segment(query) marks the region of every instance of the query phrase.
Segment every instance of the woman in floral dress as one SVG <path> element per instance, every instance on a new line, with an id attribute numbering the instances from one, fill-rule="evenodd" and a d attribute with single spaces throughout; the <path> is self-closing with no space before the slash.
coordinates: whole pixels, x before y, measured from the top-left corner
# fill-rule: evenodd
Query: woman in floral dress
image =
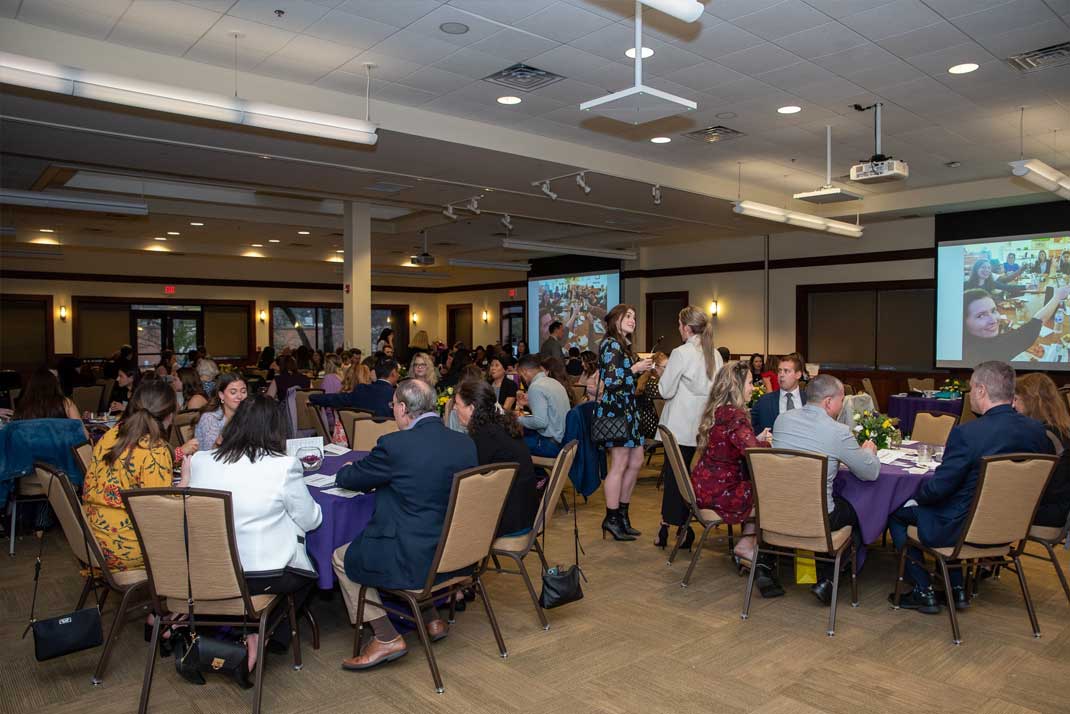
<path id="1" fill-rule="evenodd" d="M 643 438 L 640 433 L 639 414 L 635 391 L 638 376 L 652 368 L 651 359 L 639 359 L 632 350 L 630 339 L 636 327 L 636 310 L 629 305 L 619 304 L 606 315 L 607 333 L 600 346 L 599 359 L 603 394 L 596 411 L 595 421 L 605 418 L 622 420 L 626 427 L 623 438 L 601 442 L 609 453 L 610 463 L 605 481 L 606 515 L 602 523 L 603 539 L 607 531 L 617 540 L 633 540 L 641 532 L 631 527 L 628 512 L 631 494 L 635 486 L 643 459 Z"/>

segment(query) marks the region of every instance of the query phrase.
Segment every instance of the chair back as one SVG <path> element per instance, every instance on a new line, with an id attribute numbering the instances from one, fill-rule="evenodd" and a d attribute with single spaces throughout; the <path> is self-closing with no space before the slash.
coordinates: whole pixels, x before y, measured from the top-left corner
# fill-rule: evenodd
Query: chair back
<path id="1" fill-rule="evenodd" d="M 753 482 L 756 523 L 761 539 L 774 545 L 779 544 L 800 547 L 790 541 L 813 540 L 812 551 L 829 552 L 833 551 L 826 504 L 827 471 L 828 457 L 814 453 L 784 449 L 750 448 L 745 452 Z"/>
<path id="2" fill-rule="evenodd" d="M 72 451 L 75 461 L 82 470 L 83 476 L 88 475 L 93 456 L 93 446 L 89 441 L 85 441 L 72 447 Z"/>
<path id="3" fill-rule="evenodd" d="M 870 378 L 864 377 L 862 381 L 864 391 L 869 395 L 872 400 L 874 409 L 878 411 L 880 410 L 879 403 L 876 393 Z"/>
<path id="4" fill-rule="evenodd" d="M 398 431 L 397 422 L 392 419 L 384 419 L 356 418 L 352 423 L 353 434 L 350 444 L 350 448 L 356 451 L 370 451 L 374 448 L 380 437 Z M 345 428 L 345 421 L 342 426 Z"/>
<path id="5" fill-rule="evenodd" d="M 1046 430 L 1046 434 L 1054 449 L 1054 454 L 1058 457 L 1062 456 L 1065 449 L 1061 440 L 1055 433 L 1049 430 Z"/>
<path id="6" fill-rule="evenodd" d="M 935 378 L 907 378 L 908 389 L 911 391 L 923 392 L 924 391 L 930 391 L 935 389 Z"/>
<path id="7" fill-rule="evenodd" d="M 183 522 L 183 499 L 185 495 L 189 543 L 189 578 L 196 611 L 208 614 L 240 614 L 254 611 L 246 589 L 244 576 L 237 550 L 230 492 L 204 489 L 158 488 L 121 491 L 121 496 L 141 545 L 151 591 L 157 607 L 163 607 L 169 599 L 172 611 L 185 612 L 188 595 L 186 557 Z"/>
<path id="8" fill-rule="evenodd" d="M 336 410 L 336 418 L 341 421 L 348 445 L 353 449 L 354 439 L 354 423 L 359 420 L 367 420 L 373 418 L 373 414 L 367 410 L 352 408 L 341 408 Z"/>
<path id="9" fill-rule="evenodd" d="M 172 447 L 177 447 L 187 442 L 193 435 L 195 431 L 195 425 L 201 414 L 200 410 L 185 410 L 177 413 L 172 421 L 171 438 L 171 443 Z M 203 449 L 211 449 L 215 445 L 203 445 Z M 185 436 L 188 432 L 189 436 Z"/>
<path id="10" fill-rule="evenodd" d="M 100 411 L 107 411 L 111 403 L 111 396 L 114 390 L 115 380 L 114 378 L 102 378 L 96 380 L 96 384 L 101 386 L 103 390 L 100 403 Z"/>
<path id="11" fill-rule="evenodd" d="M 50 465 L 39 462 L 35 464 L 35 476 L 46 491 L 49 504 L 55 513 L 71 552 L 82 567 L 93 566 L 101 571 L 109 585 L 113 586 L 110 572 L 106 566 L 106 561 L 90 528 L 80 499 L 73 485 L 66 474 Z"/>
<path id="12" fill-rule="evenodd" d="M 325 444 L 332 443 L 331 430 L 329 427 L 329 422 L 327 416 L 327 408 L 318 406 L 308 402 L 307 408 L 310 412 L 310 416 L 317 435 L 323 438 Z"/>
<path id="13" fill-rule="evenodd" d="M 574 440 L 564 446 L 556 457 L 546 486 L 544 490 L 539 509 L 531 532 L 532 540 L 550 524 L 572 467 L 578 448 L 578 442 Z"/>
<path id="14" fill-rule="evenodd" d="M 696 496 L 690 478 L 689 470 L 685 462 L 677 440 L 670 430 L 660 424 L 658 430 L 665 453 L 665 457 L 669 463 L 680 494 L 688 505 L 697 519 L 699 516 L 699 509 Z"/>
<path id="15" fill-rule="evenodd" d="M 469 469 L 455 475 L 441 535 L 424 590 L 432 588 L 437 575 L 451 572 L 479 564 L 488 558 L 505 504 L 505 500 L 518 469 L 517 463 L 499 463 Z"/>
<path id="16" fill-rule="evenodd" d="M 958 419 L 954 414 L 939 412 L 918 412 L 912 430 L 911 439 L 925 443 L 944 446 L 952 429 L 956 426 Z"/>
<path id="17" fill-rule="evenodd" d="M 86 412 L 95 413 L 99 412 L 104 389 L 102 385 L 97 384 L 90 386 L 73 387 L 71 398 L 81 415 Z"/>
<path id="18" fill-rule="evenodd" d="M 853 427 L 855 415 L 860 415 L 866 411 L 875 411 L 876 407 L 871 396 L 865 393 L 860 394 L 856 394 L 845 396 L 841 410 L 837 420 L 841 423 Z"/>
<path id="19" fill-rule="evenodd" d="M 573 403 L 580 404 L 584 402 L 586 398 L 586 387 L 582 385 L 572 385 L 570 388 L 573 398 Z"/>
<path id="20" fill-rule="evenodd" d="M 311 381 L 310 385 L 312 389 L 321 389 L 323 382 L 323 378 L 316 378 Z"/>
<path id="21" fill-rule="evenodd" d="M 314 418 L 308 408 L 309 402 L 309 396 L 313 394 L 323 394 L 323 389 L 297 389 L 294 394 L 296 413 L 296 419 L 295 426 L 298 431 L 313 430 L 317 429 Z"/>
<path id="22" fill-rule="evenodd" d="M 983 457 L 973 502 L 959 541 L 951 557 L 956 558 L 962 546 L 987 547 L 1008 545 L 1026 539 L 1042 495 L 1057 461 L 1056 456 L 1037 454 L 1019 453 Z"/>
<path id="23" fill-rule="evenodd" d="M 855 390 L 853 386 L 845 382 L 843 383 L 844 389 L 844 393 L 849 396 L 855 394 Z"/>
<path id="24" fill-rule="evenodd" d="M 977 418 L 977 415 L 972 410 L 968 391 L 962 393 L 961 397 L 962 401 L 962 406 L 959 418 L 959 424 L 964 424 Z"/>

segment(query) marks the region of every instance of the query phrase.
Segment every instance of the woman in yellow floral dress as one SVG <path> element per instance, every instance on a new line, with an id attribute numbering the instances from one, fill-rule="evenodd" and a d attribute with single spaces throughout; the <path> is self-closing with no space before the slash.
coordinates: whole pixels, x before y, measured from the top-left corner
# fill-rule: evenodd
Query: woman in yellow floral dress
<path id="1" fill-rule="evenodd" d="M 88 521 L 110 568 L 123 571 L 143 568 L 141 547 L 120 495 L 121 490 L 170 486 L 172 482 L 172 455 L 167 436 L 176 408 L 175 392 L 163 382 L 151 381 L 144 383 L 136 390 L 120 423 L 108 431 L 95 445 L 92 460 L 84 482 L 83 500 Z"/>

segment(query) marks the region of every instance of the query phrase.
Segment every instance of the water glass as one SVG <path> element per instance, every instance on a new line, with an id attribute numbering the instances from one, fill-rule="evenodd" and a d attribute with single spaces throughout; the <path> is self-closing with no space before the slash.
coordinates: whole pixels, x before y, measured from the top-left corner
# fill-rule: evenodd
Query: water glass
<path id="1" fill-rule="evenodd" d="M 318 470 L 323 461 L 323 454 L 320 448 L 311 446 L 299 448 L 296 455 L 306 472 L 313 472 Z"/>
<path id="2" fill-rule="evenodd" d="M 893 449 L 897 449 L 901 447 L 903 438 L 900 430 L 896 429 L 890 433 L 889 440 L 889 448 Z"/>
<path id="3" fill-rule="evenodd" d="M 917 464 L 920 466 L 927 466 L 931 463 L 933 451 L 931 445 L 925 444 L 919 444 L 917 447 Z"/>

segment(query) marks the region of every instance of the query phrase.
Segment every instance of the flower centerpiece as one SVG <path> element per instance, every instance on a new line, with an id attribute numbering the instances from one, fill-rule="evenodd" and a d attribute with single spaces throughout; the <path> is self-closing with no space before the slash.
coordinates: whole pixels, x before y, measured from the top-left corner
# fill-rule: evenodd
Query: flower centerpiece
<path id="1" fill-rule="evenodd" d="M 868 440 L 872 440 L 879 449 L 885 449 L 889 447 L 889 443 L 893 436 L 898 434 L 899 418 L 892 418 L 878 412 L 866 410 L 860 414 L 856 413 L 853 418 L 855 423 L 853 430 L 858 443 L 861 444 Z"/>
<path id="2" fill-rule="evenodd" d="M 453 396 L 454 394 L 454 387 L 448 387 L 447 389 L 439 393 L 438 395 L 436 404 L 439 415 L 444 416 L 445 409 L 446 405 Z"/>
<path id="3" fill-rule="evenodd" d="M 753 384 L 753 390 L 751 398 L 748 404 L 749 407 L 754 407 L 760 398 L 766 394 L 764 382 L 757 382 Z"/>
<path id="4" fill-rule="evenodd" d="M 961 381 L 957 379 L 947 379 L 943 384 L 941 390 L 943 392 L 953 393 L 960 396 L 965 390 Z"/>

